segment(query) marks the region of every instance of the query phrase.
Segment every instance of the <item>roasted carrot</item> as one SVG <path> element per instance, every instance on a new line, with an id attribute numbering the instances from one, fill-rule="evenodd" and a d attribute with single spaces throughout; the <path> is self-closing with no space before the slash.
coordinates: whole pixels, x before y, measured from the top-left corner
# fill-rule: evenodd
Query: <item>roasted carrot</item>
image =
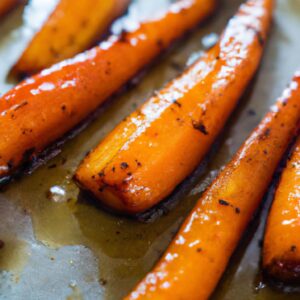
<path id="1" fill-rule="evenodd" d="M 46 68 L 58 62 L 71 57 L 85 50 L 93 44 L 99 36 L 100 36 L 106 31 L 108 26 L 116 16 L 122 13 L 128 4 L 129 0 L 71 0 L 60 0 L 56 7 L 42 27 L 33 38 L 24 52 L 12 70 L 12 75 L 23 76 L 26 74 L 31 74 Z"/>
<path id="2" fill-rule="evenodd" d="M 17 5 L 21 3 L 21 1 L 19 0 L 1 0 L 0 3 L 0 18 L 10 11 L 12 9 L 17 6 Z"/>
<path id="3" fill-rule="evenodd" d="M 215 139 L 222 129 L 226 121 L 256 70 L 259 64 L 272 15 L 272 1 L 250 1 L 242 5 L 236 16 L 229 23 L 227 28 L 217 44 L 181 76 L 170 83 L 161 91 L 148 100 L 143 106 L 124 121 L 93 151 L 86 158 L 76 172 L 75 178 L 82 188 L 88 190 L 107 206 L 128 214 L 135 214 L 146 210 L 158 203 L 171 193 L 177 185 L 191 173 L 205 156 Z"/>
<path id="4" fill-rule="evenodd" d="M 300 120 L 300 76 L 296 75 L 288 89 L 284 92 L 283 96 L 266 116 L 242 146 L 232 160 L 220 173 L 216 179 L 200 199 L 183 225 L 162 258 L 156 266 L 126 299 L 147 299 L 198 300 L 207 299 L 212 293 L 225 269 L 228 262 L 243 233 L 263 198 L 279 162 L 295 133 Z M 261 3 L 267 1 L 256 1 Z"/>
<path id="5" fill-rule="evenodd" d="M 288 161 L 275 194 L 274 202 L 271 209 L 268 219 L 264 241 L 263 254 L 263 267 L 271 277 L 284 282 L 296 283 L 300 283 L 300 214 L 299 188 L 300 180 L 300 138 L 298 138 L 293 154 Z M 299 80 L 296 84 L 300 84 Z"/>
<path id="6" fill-rule="evenodd" d="M 131 32 L 125 32 L 119 37 L 113 36 L 96 47 L 72 59 L 60 63 L 25 81 L 0 98 L 0 179 L 6 180 L 11 175 L 26 161 L 31 161 L 47 147 L 72 129 L 82 121 L 102 103 L 119 89 L 173 42 L 213 12 L 215 5 L 215 0 L 182 0 L 170 5 L 169 10 L 153 20 L 142 22 L 137 29 Z"/>

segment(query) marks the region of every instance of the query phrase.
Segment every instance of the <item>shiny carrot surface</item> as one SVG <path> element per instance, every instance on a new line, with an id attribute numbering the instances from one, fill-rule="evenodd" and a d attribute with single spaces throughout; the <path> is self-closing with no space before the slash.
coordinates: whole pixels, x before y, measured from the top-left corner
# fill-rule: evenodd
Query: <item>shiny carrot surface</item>
<path id="1" fill-rule="evenodd" d="M 177 185 L 189 175 L 203 159 L 221 130 L 258 67 L 263 50 L 264 43 L 271 22 L 272 10 L 272 1 L 259 1 L 249 1 L 241 7 L 237 14 L 229 23 L 219 42 L 180 77 L 173 81 L 147 101 L 143 106 L 124 121 L 94 150 L 87 157 L 76 172 L 75 178 L 82 188 L 88 190 L 106 205 L 116 210 L 129 214 L 135 214 L 146 210 L 158 203 L 171 193 Z"/>
<path id="2" fill-rule="evenodd" d="M 85 50 L 95 42 L 101 35 L 107 31 L 107 27 L 113 20 L 118 15 L 125 10 L 129 0 L 60 0 L 52 13 L 42 27 L 36 34 L 12 70 L 12 74 L 19 76 L 26 74 L 31 74 L 46 68 L 58 62 L 71 57 Z"/>
<path id="3" fill-rule="evenodd" d="M 195 207 L 180 229 L 177 235 L 153 271 L 149 273 L 125 300 L 147 299 L 197 300 L 208 299 L 212 293 L 224 271 L 231 256 L 247 226 L 261 202 L 266 191 L 271 181 L 276 168 L 295 133 L 300 120 L 300 76 L 295 76 L 291 84 L 277 103 L 245 142 L 229 164 L 222 170 L 216 179 L 199 200 Z"/>
<path id="4" fill-rule="evenodd" d="M 215 5 L 215 0 L 182 0 L 170 5 L 170 9 L 153 20 L 149 20 L 139 25 L 137 29 L 131 32 L 123 32 L 121 37 L 113 36 L 93 49 L 77 56 L 73 59 L 62 62 L 21 83 L 0 99 L 0 179 L 12 175 L 24 162 L 32 159 L 49 145 L 71 130 L 76 125 L 83 120 L 101 104 L 147 65 L 163 50 L 206 17 L 213 12 Z"/>
<path id="5" fill-rule="evenodd" d="M 1 0 L 0 3 L 0 19 L 3 16 L 16 6 L 22 2 L 19 0 Z"/>
<path id="6" fill-rule="evenodd" d="M 300 138 L 298 138 L 294 151 L 287 163 L 287 165 L 283 173 L 278 187 L 276 191 L 274 202 L 271 209 L 267 224 L 264 242 L 263 253 L 263 267 L 271 277 L 285 282 L 300 283 Z"/>

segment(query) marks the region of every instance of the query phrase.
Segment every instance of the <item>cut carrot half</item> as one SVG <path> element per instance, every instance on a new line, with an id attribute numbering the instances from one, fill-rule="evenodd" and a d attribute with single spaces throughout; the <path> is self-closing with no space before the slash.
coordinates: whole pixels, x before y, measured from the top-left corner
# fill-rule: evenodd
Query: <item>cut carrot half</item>
<path id="1" fill-rule="evenodd" d="M 267 271 L 268 275 L 277 280 L 289 283 L 300 283 L 300 194 L 300 138 L 298 138 L 293 153 L 289 159 L 280 181 L 268 219 L 264 241 L 263 254 L 263 268 Z M 298 80 L 298 85 L 300 84 Z"/>
<path id="2" fill-rule="evenodd" d="M 20 58 L 11 71 L 12 74 L 18 77 L 24 77 L 24 75 L 35 73 L 65 59 L 69 58 L 85 50 L 93 44 L 102 35 L 106 32 L 110 23 L 125 10 L 129 0 L 60 0 L 54 10 L 38 32 L 35 35 Z"/>
<path id="3" fill-rule="evenodd" d="M 272 1 L 247 1 L 240 9 L 234 18 L 230 21 L 219 42 L 181 76 L 170 83 L 162 90 L 149 99 L 142 107 L 127 118 L 113 131 L 106 138 L 102 143 L 87 156 L 76 172 L 75 179 L 82 188 L 90 192 L 107 206 L 127 214 L 134 214 L 142 212 L 154 206 L 170 194 L 198 165 L 205 156 L 226 122 L 256 71 L 262 55 L 265 42 L 272 18 Z"/>

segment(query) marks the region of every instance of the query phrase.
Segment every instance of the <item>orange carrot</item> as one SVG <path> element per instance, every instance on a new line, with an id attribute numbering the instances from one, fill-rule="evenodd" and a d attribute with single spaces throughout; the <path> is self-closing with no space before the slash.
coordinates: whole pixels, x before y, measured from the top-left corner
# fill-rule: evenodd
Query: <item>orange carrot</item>
<path id="1" fill-rule="evenodd" d="M 299 236 L 300 228 L 300 207 L 299 194 L 300 172 L 300 138 L 298 138 L 294 151 L 287 164 L 276 192 L 274 200 L 268 220 L 265 235 L 263 253 L 263 267 L 271 277 L 285 282 L 300 283 L 300 240 Z"/>
<path id="2" fill-rule="evenodd" d="M 123 122 L 93 151 L 86 158 L 76 172 L 75 178 L 82 188 L 88 190 L 107 206 L 116 210 L 129 214 L 135 214 L 146 210 L 158 203 L 171 193 L 178 184 L 183 180 L 194 170 L 204 157 L 217 137 L 257 69 L 263 51 L 263 47 L 271 21 L 273 1 L 250 1 L 242 5 L 236 16 L 229 23 L 227 28 L 217 44 L 181 76 L 170 83 L 161 91 L 148 100 L 143 106 Z"/>
<path id="3" fill-rule="evenodd" d="M 76 57 L 58 64 L 25 81 L 0 98 L 0 179 L 6 179 L 14 173 L 25 161 L 32 160 L 47 147 L 72 129 L 82 121 L 102 103 L 119 89 L 173 42 L 213 12 L 215 5 L 215 0 L 183 0 L 171 4 L 169 10 L 153 20 L 142 22 L 137 29 L 131 32 L 123 33 L 121 37 L 113 36 L 99 46 Z"/>
<path id="4" fill-rule="evenodd" d="M 262 200 L 280 160 L 294 135 L 300 120 L 300 76 L 296 75 L 290 86 L 284 93 L 282 97 L 245 142 L 229 164 L 222 170 L 217 178 L 200 199 L 183 225 L 162 258 L 156 266 L 125 300 L 132 300 L 145 299 L 200 300 L 206 299 L 211 295 L 226 267 L 230 258 L 242 235 Z M 267 1 L 256 1 L 261 3 Z"/>
<path id="5" fill-rule="evenodd" d="M 116 17 L 124 11 L 129 1 L 129 0 L 60 0 L 55 9 L 44 24 L 41 29 L 34 37 L 12 70 L 13 75 L 22 76 L 25 74 L 35 73 L 56 63 L 64 59 L 72 57 L 78 53 L 84 51 L 94 43 L 96 39 L 106 31 L 108 26 L 112 21 Z"/>
<path id="6" fill-rule="evenodd" d="M 10 11 L 12 9 L 22 2 L 19 0 L 1 0 L 0 3 L 0 18 Z"/>

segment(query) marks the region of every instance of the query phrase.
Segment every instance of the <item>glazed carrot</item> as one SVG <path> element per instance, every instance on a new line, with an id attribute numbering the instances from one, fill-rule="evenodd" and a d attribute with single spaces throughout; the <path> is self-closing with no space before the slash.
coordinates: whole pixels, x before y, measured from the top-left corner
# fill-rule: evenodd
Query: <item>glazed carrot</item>
<path id="1" fill-rule="evenodd" d="M 137 29 L 129 33 L 124 32 L 121 37 L 113 36 L 99 46 L 79 55 L 73 59 L 62 62 L 25 81 L 0 98 L 0 179 L 6 180 L 11 175 L 21 166 L 24 161 L 32 160 L 38 155 L 50 144 L 56 141 L 82 121 L 102 103 L 119 89 L 173 42 L 213 12 L 215 5 L 215 0 L 183 0 L 171 4 L 169 10 L 154 19 L 141 23 Z"/>
<path id="2" fill-rule="evenodd" d="M 130 300 L 145 299 L 199 300 L 206 299 L 211 295 L 225 269 L 230 258 L 243 233 L 259 205 L 271 181 L 278 164 L 294 135 L 300 120 L 300 76 L 296 75 L 290 86 L 284 93 L 282 97 L 245 142 L 229 164 L 222 170 L 216 179 L 200 199 L 183 225 L 162 258 L 156 266 L 126 299 Z"/>
<path id="3" fill-rule="evenodd" d="M 129 1 L 129 0 L 60 0 L 56 7 L 42 27 L 40 31 L 36 34 L 12 70 L 12 74 L 19 76 L 35 73 L 58 62 L 71 57 L 85 50 L 89 47 L 106 31 L 108 26 L 112 21 L 116 17 L 124 11 Z"/>
<path id="4" fill-rule="evenodd" d="M 158 203 L 171 193 L 177 185 L 193 171 L 204 157 L 221 130 L 247 85 L 256 71 L 259 64 L 272 15 L 272 0 L 264 1 L 258 0 L 248 2 L 242 6 L 235 17 L 229 23 L 227 28 L 217 44 L 181 76 L 170 83 L 161 91 L 148 100 L 143 106 L 124 121 L 93 151 L 86 158 L 76 172 L 75 178 L 82 188 L 91 192 L 107 206 L 128 214 L 135 214 L 146 210 Z"/>
<path id="5" fill-rule="evenodd" d="M 10 11 L 12 9 L 18 5 L 18 4 L 22 2 L 19 0 L 1 0 L 0 3 L 0 18 Z"/>
<path id="6" fill-rule="evenodd" d="M 265 235 L 263 253 L 263 267 L 271 277 L 286 282 L 299 283 L 300 279 L 300 214 L 299 188 L 300 180 L 300 138 L 298 138 L 294 151 L 283 172 L 279 186 L 278 186 L 268 220 Z"/>

